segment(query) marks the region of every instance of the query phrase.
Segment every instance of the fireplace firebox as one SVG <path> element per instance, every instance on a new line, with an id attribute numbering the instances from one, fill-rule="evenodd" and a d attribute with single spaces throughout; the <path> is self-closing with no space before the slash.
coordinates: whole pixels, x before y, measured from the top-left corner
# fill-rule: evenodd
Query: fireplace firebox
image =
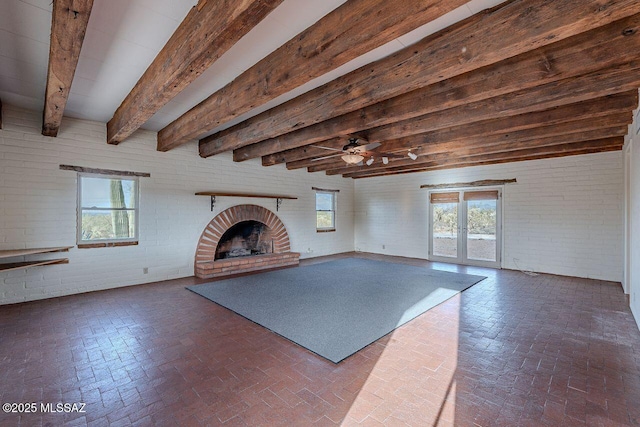
<path id="1" fill-rule="evenodd" d="M 268 254 L 273 252 L 274 245 L 270 229 L 263 223 L 256 221 L 242 221 L 229 228 L 222 236 L 216 249 L 215 260 Z"/>

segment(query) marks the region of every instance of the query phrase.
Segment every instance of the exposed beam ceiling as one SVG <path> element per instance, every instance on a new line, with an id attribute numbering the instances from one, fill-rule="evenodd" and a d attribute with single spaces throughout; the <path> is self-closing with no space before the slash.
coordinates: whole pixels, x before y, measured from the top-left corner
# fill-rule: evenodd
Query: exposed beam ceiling
<path id="1" fill-rule="evenodd" d="M 284 0 L 236 0 L 223 2 L 212 0 L 200 0 L 197 6 L 193 7 L 169 40 L 116 111 L 113 117 L 107 124 L 107 143 L 114 144 L 120 143 L 142 125 L 162 107 L 190 84 L 250 30 L 279 5 Z"/>
<path id="2" fill-rule="evenodd" d="M 582 1 L 577 6 L 574 0 L 514 0 L 499 8 L 473 17 L 467 22 L 425 39 L 391 56 L 361 68 L 244 122 L 202 140 L 200 144 L 200 155 L 205 157 L 241 147 L 356 110 L 415 89 L 447 79 L 607 24 L 640 12 L 640 6 L 636 0 L 621 0 L 604 4 L 598 0 Z"/>
<path id="3" fill-rule="evenodd" d="M 615 71 L 609 70 L 592 73 L 586 76 L 575 77 L 529 89 L 523 90 L 481 101 L 476 102 L 375 128 L 368 130 L 365 134 L 369 142 L 381 142 L 424 133 L 425 128 L 434 131 L 477 122 L 515 115 L 521 115 L 522 120 L 529 120 L 532 113 L 538 112 L 572 103 L 579 103 L 612 94 L 636 90 L 640 84 L 640 64 L 632 63 L 622 67 L 616 67 Z M 406 140 L 406 149 L 416 147 Z M 540 121 L 532 123 L 539 127 Z M 499 124 L 493 124 L 500 129 Z"/>
<path id="4" fill-rule="evenodd" d="M 80 54 L 94 0 L 53 0 L 51 35 L 43 120 L 42 135 L 53 137 L 57 136 Z"/>
<path id="5" fill-rule="evenodd" d="M 467 0 L 350 0 L 286 43 L 221 89 L 161 130 L 158 135 L 158 150 L 166 151 L 204 134 L 229 120 L 336 68 L 357 57 L 431 21 L 464 4 Z"/>
<path id="6" fill-rule="evenodd" d="M 463 124 L 435 131 L 429 131 L 406 137 L 385 141 L 379 151 L 396 151 L 442 141 L 468 140 L 501 133 L 532 129 L 574 121 L 589 119 L 595 119 L 602 116 L 623 112 L 629 112 L 638 106 L 638 93 L 635 89 L 628 92 L 555 108 L 543 111 L 481 121 L 470 124 Z M 322 141 L 318 146 L 312 145 L 297 148 L 263 157 L 262 161 L 264 166 L 287 162 L 287 167 L 293 166 L 304 167 L 310 166 L 309 160 L 333 154 L 319 146 L 340 149 L 344 144 L 344 139 L 337 138 L 330 141 Z"/>
<path id="7" fill-rule="evenodd" d="M 11 62 L 0 70 L 0 94 L 4 100 L 25 108 L 20 99 L 43 100 L 45 71 L 48 67 L 43 134 L 56 135 L 66 104 L 69 116 L 107 122 L 107 142 L 117 144 L 141 127 L 159 131 L 157 150 L 167 151 L 199 137 L 198 151 L 203 158 L 232 150 L 234 162 L 260 158 L 264 167 L 284 163 L 286 168 L 359 178 L 619 150 L 637 104 L 640 84 L 640 3 L 636 0 L 328 0 L 301 7 L 300 0 L 196 0 L 100 2 L 92 10 L 92 0 L 7 0 L 15 20 L 0 20 L 0 30 L 10 35 Z M 380 145 L 363 153 L 371 165 L 348 165 L 340 157 L 349 137 Z M 15 54 L 23 44 L 25 52 L 50 50 L 49 62 Z M 39 73 L 23 73 L 25 64 L 39 64 Z"/>
<path id="8" fill-rule="evenodd" d="M 241 161 L 315 143 L 334 137 L 343 136 L 380 126 L 459 106 L 513 92 L 609 68 L 611 69 L 637 59 L 640 46 L 640 15 L 635 15 L 590 32 L 577 35 L 559 42 L 438 83 L 381 102 L 256 144 L 249 145 L 234 151 L 234 160 Z"/>

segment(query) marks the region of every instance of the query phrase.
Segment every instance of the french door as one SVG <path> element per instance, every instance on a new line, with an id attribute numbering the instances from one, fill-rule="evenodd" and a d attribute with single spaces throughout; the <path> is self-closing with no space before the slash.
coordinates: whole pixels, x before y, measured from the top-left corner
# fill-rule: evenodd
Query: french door
<path id="1" fill-rule="evenodd" d="M 429 256 L 430 260 L 470 265 L 493 267 L 500 267 L 501 261 L 501 190 L 470 190 L 463 191 L 431 192 L 430 197 L 430 211 Z"/>

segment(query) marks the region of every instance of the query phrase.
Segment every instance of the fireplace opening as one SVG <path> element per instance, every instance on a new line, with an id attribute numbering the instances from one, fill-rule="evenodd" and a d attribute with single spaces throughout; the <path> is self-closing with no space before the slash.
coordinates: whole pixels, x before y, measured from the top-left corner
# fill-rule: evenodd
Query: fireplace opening
<path id="1" fill-rule="evenodd" d="M 242 221 L 229 228 L 221 237 L 216 249 L 215 260 L 251 256 L 273 253 L 273 242 L 271 230 L 266 224 L 256 221 Z"/>

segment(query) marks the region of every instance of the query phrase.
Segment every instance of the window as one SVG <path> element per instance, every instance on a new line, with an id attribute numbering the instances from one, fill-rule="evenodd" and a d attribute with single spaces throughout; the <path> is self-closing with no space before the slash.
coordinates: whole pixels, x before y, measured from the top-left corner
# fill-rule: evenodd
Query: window
<path id="1" fill-rule="evenodd" d="M 336 205 L 335 196 L 335 192 L 316 191 L 316 220 L 317 231 L 335 231 L 335 209 Z"/>
<path id="2" fill-rule="evenodd" d="M 138 177 L 131 177 L 78 174 L 78 220 L 77 243 L 80 248 L 84 244 L 91 247 L 95 244 L 107 246 L 114 244 L 136 244 L 138 239 Z"/>

